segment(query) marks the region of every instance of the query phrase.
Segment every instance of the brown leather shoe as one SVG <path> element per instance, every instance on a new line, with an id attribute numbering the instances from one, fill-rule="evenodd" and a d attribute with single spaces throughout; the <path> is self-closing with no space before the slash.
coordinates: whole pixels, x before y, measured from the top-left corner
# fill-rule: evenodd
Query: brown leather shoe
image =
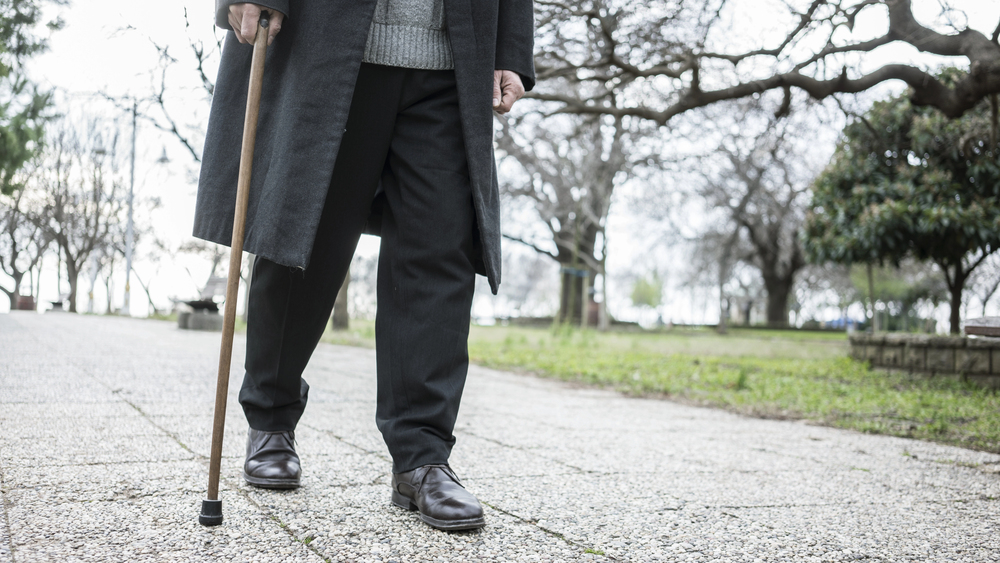
<path id="1" fill-rule="evenodd" d="M 250 428 L 248 434 L 246 457 L 243 474 L 245 481 L 254 487 L 277 489 L 293 489 L 299 487 L 301 474 L 300 461 L 294 449 L 294 432 L 266 432 Z"/>
<path id="2" fill-rule="evenodd" d="M 419 511 L 420 519 L 434 528 L 445 530 L 464 530 L 482 528 L 485 524 L 483 509 L 476 497 L 466 490 L 450 467 L 446 465 L 426 465 L 405 473 L 393 474 L 392 487 L 392 502 L 397 506 L 413 511 Z"/>

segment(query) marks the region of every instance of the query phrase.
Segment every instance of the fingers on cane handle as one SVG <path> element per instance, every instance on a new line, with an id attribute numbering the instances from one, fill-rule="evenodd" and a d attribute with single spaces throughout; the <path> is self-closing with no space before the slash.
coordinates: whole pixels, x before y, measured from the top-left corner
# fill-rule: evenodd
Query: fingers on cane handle
<path id="1" fill-rule="evenodd" d="M 270 13 L 266 10 L 261 10 L 260 16 L 255 36 L 255 43 L 259 40 L 267 41 L 268 35 L 268 30 L 270 22 Z"/>

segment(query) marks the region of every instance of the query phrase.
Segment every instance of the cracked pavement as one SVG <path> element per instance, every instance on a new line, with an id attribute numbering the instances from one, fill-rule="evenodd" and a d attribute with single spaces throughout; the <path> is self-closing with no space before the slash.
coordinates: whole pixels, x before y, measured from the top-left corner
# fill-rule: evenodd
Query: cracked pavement
<path id="1" fill-rule="evenodd" d="M 472 367 L 458 423 L 452 465 L 486 507 L 488 527 L 477 532 L 447 533 L 433 530 L 389 502 L 390 461 L 374 423 L 374 351 L 320 344 L 307 371 L 311 400 L 296 435 L 303 465 L 303 487 L 292 492 L 250 489 L 239 479 L 247 424 L 236 400 L 245 341 L 237 335 L 229 401 L 221 485 L 225 523 L 212 529 L 199 526 L 197 516 L 206 483 L 220 334 L 179 331 L 172 323 L 122 318 L 14 312 L 0 317 L 0 562 L 99 561 L 729 561 L 1000 561 L 1000 456 L 912 440 L 862 434 L 790 421 L 761 420 L 659 400 L 628 398 L 610 391 Z"/>

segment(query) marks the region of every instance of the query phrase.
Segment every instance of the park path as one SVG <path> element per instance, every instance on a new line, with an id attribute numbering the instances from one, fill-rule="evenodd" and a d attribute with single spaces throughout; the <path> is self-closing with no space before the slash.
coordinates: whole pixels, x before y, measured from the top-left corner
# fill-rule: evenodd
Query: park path
<path id="1" fill-rule="evenodd" d="M 91 561 L 234 561 L 239 562 L 408 561 L 1000 561 L 1000 456 L 909 440 L 867 435 L 787 421 L 761 420 L 659 400 L 627 398 L 616 393 L 473 367 L 456 432 L 458 442 L 451 463 L 486 506 L 488 527 L 475 533 L 436 532 L 389 503 L 389 458 L 374 425 L 374 353 L 370 350 L 321 345 L 309 367 L 310 403 L 297 434 L 304 470 L 303 487 L 290 493 L 249 489 L 239 478 L 246 427 L 236 399 L 241 370 L 234 368 L 223 467 L 224 525 L 203 529 L 195 520 L 205 487 L 219 334 L 179 331 L 171 323 L 106 317 L 14 312 L 0 317 L 0 563 Z M 238 337 L 235 357 L 242 358 L 244 341 Z"/>

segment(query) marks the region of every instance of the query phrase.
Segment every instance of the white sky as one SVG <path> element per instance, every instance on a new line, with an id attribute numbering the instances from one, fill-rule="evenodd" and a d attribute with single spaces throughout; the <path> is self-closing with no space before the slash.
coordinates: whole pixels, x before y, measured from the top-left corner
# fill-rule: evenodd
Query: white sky
<path id="1" fill-rule="evenodd" d="M 181 61 L 172 77 L 179 121 L 202 120 L 207 116 L 207 103 L 200 91 L 188 55 L 189 33 L 211 45 L 214 41 L 213 0 L 185 0 L 163 3 L 141 2 L 133 0 L 78 0 L 58 10 L 67 26 L 51 36 L 51 51 L 32 61 L 29 70 L 33 78 L 44 85 L 59 90 L 63 113 L 96 112 L 114 116 L 115 110 L 94 95 L 100 91 L 115 96 L 147 96 L 150 92 L 150 72 L 158 61 L 151 41 L 168 46 Z M 136 197 L 160 197 L 162 206 L 151 219 L 158 234 L 176 246 L 186 238 L 191 229 L 194 204 L 194 163 L 175 140 L 141 122 L 136 167 Z M 164 260 L 157 264 L 142 259 L 141 248 L 134 270 L 146 280 L 152 279 L 152 294 L 159 307 L 167 306 L 169 297 L 191 298 L 208 272 L 207 264 L 195 259 Z M 612 247 L 609 269 L 623 271 L 649 260 L 649 250 L 636 242 L 627 218 L 616 216 L 613 209 L 610 224 Z M 743 37 L 734 36 L 733 41 L 754 41 L 763 34 L 774 33 L 773 12 L 765 8 L 771 1 L 740 0 L 748 7 L 739 11 L 740 28 L 747 30 Z M 677 294 L 663 312 L 667 318 L 697 322 L 714 322 L 715 304 L 702 297 Z M 996 0 L 953 0 L 952 5 L 969 13 L 972 26 L 989 35 L 1000 19 L 1000 3 Z M 875 67 L 888 62 L 918 62 L 932 66 L 938 60 L 920 54 L 908 45 L 890 45 L 865 58 L 865 67 Z M 941 22 L 939 0 L 914 0 L 918 18 L 925 23 Z M 859 21 L 855 33 L 858 37 L 875 36 L 885 27 L 883 19 L 874 14 Z M 623 290 L 611 300 L 613 313 L 622 318 L 637 315 L 627 304 L 627 291 Z M 132 285 L 133 315 L 146 314 L 146 299 L 137 282 Z M 42 285 L 42 298 L 48 300 L 57 298 L 53 263 Z M 358 252 L 368 256 L 377 252 L 377 239 L 366 238 Z M 476 306 L 479 314 L 488 315 L 495 304 L 481 297 Z M 86 310 L 87 275 L 80 276 L 81 310 Z M 681 258 L 670 252 L 658 253 L 662 261 L 673 262 Z M 165 149 L 171 162 L 165 165 L 155 163 Z M 184 29 L 184 10 L 193 24 L 189 32 Z M 120 304 L 123 278 L 114 290 Z M 98 310 L 106 298 L 98 287 Z M 680 291 L 668 286 L 666 294 Z M 899 90 L 900 85 L 887 86 Z"/>

